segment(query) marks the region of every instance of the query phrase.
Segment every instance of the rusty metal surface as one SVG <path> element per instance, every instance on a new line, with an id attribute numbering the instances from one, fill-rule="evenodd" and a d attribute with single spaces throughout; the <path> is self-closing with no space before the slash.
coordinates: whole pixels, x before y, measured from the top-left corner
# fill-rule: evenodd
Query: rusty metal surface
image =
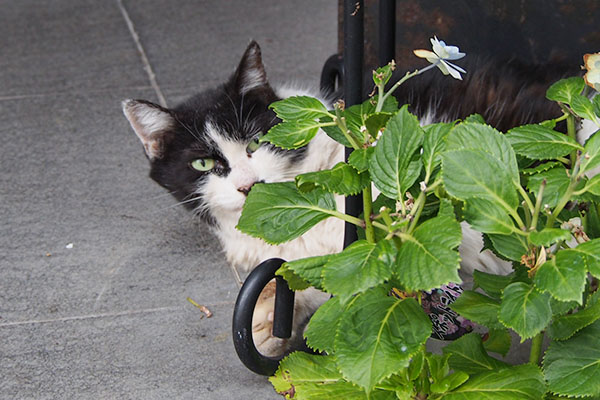
<path id="1" fill-rule="evenodd" d="M 429 48 L 429 38 L 435 35 L 451 44 L 456 44 L 469 55 L 493 55 L 506 58 L 512 57 L 536 63 L 561 60 L 571 63 L 581 63 L 583 53 L 600 51 L 600 0 L 472 0 L 397 0 L 396 13 L 396 60 L 406 69 L 422 65 L 422 61 L 413 56 L 412 50 L 418 48 Z M 378 0 L 365 0 L 365 68 L 373 69 L 377 63 L 378 34 L 377 30 Z"/>

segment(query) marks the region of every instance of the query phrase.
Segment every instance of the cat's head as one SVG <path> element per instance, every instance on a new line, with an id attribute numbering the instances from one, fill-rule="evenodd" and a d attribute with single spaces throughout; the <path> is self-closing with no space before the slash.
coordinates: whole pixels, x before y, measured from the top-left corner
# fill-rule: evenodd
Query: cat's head
<path id="1" fill-rule="evenodd" d="M 304 157 L 304 150 L 286 151 L 267 144 L 259 144 L 257 140 L 279 121 L 268 105 L 279 99 L 268 83 L 258 44 L 252 41 L 246 50 L 236 70 L 227 82 L 215 89 L 205 91 L 194 96 L 172 109 L 168 109 L 144 100 L 123 100 L 123 111 L 143 145 L 151 166 L 150 177 L 170 191 L 178 200 L 210 222 L 217 222 L 222 218 L 237 218 L 252 186 L 258 182 L 275 182 L 293 179 L 297 172 L 294 166 Z"/>

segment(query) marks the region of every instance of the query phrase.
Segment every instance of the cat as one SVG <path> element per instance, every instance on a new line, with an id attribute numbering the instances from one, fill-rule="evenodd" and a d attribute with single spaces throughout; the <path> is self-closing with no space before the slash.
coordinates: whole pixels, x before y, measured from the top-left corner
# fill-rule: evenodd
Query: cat
<path id="1" fill-rule="evenodd" d="M 144 100 L 125 100 L 122 104 L 124 113 L 142 143 L 150 163 L 150 177 L 173 194 L 178 201 L 192 211 L 209 225 L 221 243 L 226 259 L 236 273 L 244 275 L 261 262 L 274 256 L 288 260 L 339 252 L 343 249 L 343 221 L 333 218 L 326 219 L 297 239 L 275 246 L 243 234 L 235 228 L 247 195 L 255 183 L 291 181 L 297 174 L 330 168 L 343 159 L 343 148 L 320 130 L 308 146 L 295 150 L 283 150 L 267 143 L 259 144 L 258 138 L 280 121 L 268 106 L 273 102 L 293 95 L 307 95 L 319 98 L 330 109 L 332 97 L 288 86 L 274 87 L 268 82 L 259 45 L 253 40 L 245 51 L 234 74 L 219 87 L 199 93 L 173 108 L 168 109 Z M 553 109 L 552 103 L 541 100 L 548 84 L 559 78 L 564 70 L 530 69 L 516 63 L 503 65 L 499 74 L 493 63 L 487 62 L 460 82 L 432 73 L 413 79 L 414 83 L 402 86 L 396 94 L 401 104 L 410 103 L 412 111 L 424 122 L 451 121 L 477 112 L 503 131 L 513 126 L 560 116 L 560 109 Z M 273 337 L 272 330 L 274 289 L 269 285 L 262 293 L 253 318 L 253 337 L 259 351 L 266 355 L 275 355 L 298 344 L 301 339 L 302 328 L 316 309 L 329 297 L 314 289 L 298 292 L 296 298 L 292 337 L 286 340 Z M 488 250 L 482 251 L 482 235 L 462 223 L 463 242 L 459 248 L 461 255 L 461 278 L 468 280 L 474 269 L 505 275 L 513 270 L 511 264 L 496 257 Z M 343 197 L 337 197 L 338 209 L 344 211 Z"/>

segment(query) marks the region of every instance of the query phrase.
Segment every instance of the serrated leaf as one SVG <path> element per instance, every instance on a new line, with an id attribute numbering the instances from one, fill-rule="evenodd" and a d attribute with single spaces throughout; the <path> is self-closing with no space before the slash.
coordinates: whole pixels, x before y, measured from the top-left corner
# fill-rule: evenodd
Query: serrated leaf
<path id="1" fill-rule="evenodd" d="M 473 332 L 463 336 L 452 342 L 442 349 L 443 353 L 450 355 L 448 362 L 450 367 L 456 371 L 462 371 L 468 374 L 475 374 L 492 371 L 509 365 L 488 355 L 483 346 L 481 338 L 477 333 Z"/>
<path id="2" fill-rule="evenodd" d="M 569 250 L 575 251 L 581 254 L 584 258 L 586 267 L 589 273 L 595 277 L 600 279 L 600 239 L 594 239 L 580 244 L 576 247 Z"/>
<path id="3" fill-rule="evenodd" d="M 295 291 L 308 289 L 312 285 L 298 275 L 286 265 L 284 264 L 276 271 L 276 275 L 282 276 L 286 281 L 290 289 Z"/>
<path id="4" fill-rule="evenodd" d="M 475 291 L 464 291 L 450 306 L 451 309 L 455 311 L 461 316 L 479 324 L 481 324 L 491 329 L 502 329 L 503 325 L 498 321 L 498 315 L 500 308 L 500 302 Z"/>
<path id="5" fill-rule="evenodd" d="M 326 291 L 339 297 L 341 302 L 344 303 L 355 294 L 363 292 L 388 280 L 391 276 L 394 263 L 396 250 L 390 240 L 383 240 L 377 243 L 370 243 L 364 240 L 360 240 L 353 243 L 340 253 L 331 256 L 323 272 L 323 285 Z"/>
<path id="6" fill-rule="evenodd" d="M 333 195 L 318 188 L 308 193 L 300 193 L 293 182 L 261 184 L 254 185 L 243 207 L 242 214 L 236 228 L 250 236 L 259 237 L 271 244 L 277 244 L 285 242 L 300 236 L 322 220 L 330 216 L 332 211 L 336 211 L 336 204 Z"/>
<path id="7" fill-rule="evenodd" d="M 296 149 L 307 145 L 317 133 L 320 127 L 320 123 L 312 120 L 298 120 L 294 121 L 287 121 L 279 123 L 269 130 L 267 134 L 260 138 L 260 142 L 269 142 L 278 147 L 285 149 Z"/>
<path id="8" fill-rule="evenodd" d="M 323 256 L 315 256 L 289 261 L 284 263 L 277 272 L 277 274 L 282 276 L 287 279 L 287 270 L 291 274 L 293 274 L 311 286 L 322 289 L 322 272 L 323 268 L 329 259 L 330 255 L 325 255 Z M 301 288 L 293 290 L 303 290 Z"/>
<path id="9" fill-rule="evenodd" d="M 513 261 L 520 261 L 522 256 L 528 252 L 527 242 L 525 237 L 517 234 L 506 235 L 491 234 L 487 235 L 492 243 L 494 249 L 499 254 Z"/>
<path id="10" fill-rule="evenodd" d="M 551 161 L 541 164 L 537 165 L 536 167 L 523 169 L 520 171 L 524 174 L 529 175 L 534 175 L 541 172 L 547 171 L 555 167 L 562 166 L 564 164 L 558 161 Z"/>
<path id="11" fill-rule="evenodd" d="M 488 200 L 473 197 L 465 200 L 464 216 L 465 220 L 470 224 L 472 228 L 478 231 L 486 233 L 505 234 L 510 234 L 519 230 L 515 226 L 513 221 L 504 209 L 494 202 Z"/>
<path id="12" fill-rule="evenodd" d="M 330 114 L 326 108 L 318 99 L 306 96 L 292 96 L 273 103 L 268 107 L 273 109 L 279 118 L 284 121 L 303 120 L 313 120 Z"/>
<path id="13" fill-rule="evenodd" d="M 375 138 L 377 137 L 380 130 L 385 127 L 386 124 L 393 114 L 386 112 L 381 112 L 379 113 L 375 113 L 368 116 L 365 120 L 365 125 L 370 135 Z"/>
<path id="14" fill-rule="evenodd" d="M 393 69 L 391 63 L 380 67 L 373 71 L 373 81 L 377 86 L 382 85 L 386 85 L 390 78 L 391 78 Z"/>
<path id="15" fill-rule="evenodd" d="M 578 95 L 573 97 L 570 105 L 572 110 L 581 118 L 590 120 L 597 124 L 598 120 L 596 116 L 594 106 L 588 97 L 582 95 Z"/>
<path id="16" fill-rule="evenodd" d="M 573 337 L 565 341 L 556 341 L 551 343 L 545 355 L 543 362 L 545 376 L 548 382 L 549 388 L 555 394 L 567 396 L 600 396 L 600 320 L 580 331 Z"/>
<path id="17" fill-rule="evenodd" d="M 556 206 L 559 200 L 566 191 L 570 183 L 570 178 L 567 174 L 567 171 L 563 165 L 529 177 L 527 184 L 528 190 L 532 193 L 537 194 L 540 186 L 543 181 L 546 180 L 546 185 L 542 199 L 542 204 L 547 205 L 552 208 Z"/>
<path id="18" fill-rule="evenodd" d="M 340 162 L 331 169 L 307 173 L 296 176 L 295 180 L 296 184 L 300 191 L 305 192 L 313 190 L 317 186 L 324 188 L 329 192 L 347 196 L 359 193 L 370 184 L 369 173 L 358 173 L 353 167 L 346 163 Z"/>
<path id="19" fill-rule="evenodd" d="M 428 353 L 424 356 L 427 362 L 430 377 L 435 381 L 441 380 L 449 373 L 450 369 L 448 362 L 451 355 L 450 353 L 445 353 L 441 355 L 433 353 Z"/>
<path id="20" fill-rule="evenodd" d="M 583 150 L 582 146 L 578 144 L 575 140 L 566 135 L 540 125 L 524 125 L 509 130 L 506 136 L 516 153 L 535 160 L 552 159 L 566 155 L 575 150 Z"/>
<path id="21" fill-rule="evenodd" d="M 521 336 L 521 341 L 533 337 L 544 329 L 550 321 L 552 316 L 552 311 L 549 304 L 549 295 L 536 290 L 534 286 L 521 282 L 516 282 L 507 286 L 503 292 L 502 302 L 500 308 L 499 319 L 505 326 L 511 328 Z"/>
<path id="22" fill-rule="evenodd" d="M 550 86 L 546 93 L 546 97 L 550 100 L 570 104 L 573 98 L 579 95 L 583 90 L 585 86 L 584 80 L 580 77 L 570 77 L 572 78 L 563 79 L 557 82 Z"/>
<path id="23" fill-rule="evenodd" d="M 526 364 L 471 376 L 467 382 L 441 398 L 444 400 L 541 400 L 546 390 L 544 378 L 540 370 L 535 366 L 530 364 Z"/>
<path id="24" fill-rule="evenodd" d="M 519 200 L 515 188 L 507 171 L 505 165 L 501 164 L 499 160 L 490 156 L 487 152 L 480 150 L 456 150 L 445 152 L 442 156 L 442 174 L 446 191 L 452 196 L 461 200 L 477 197 L 490 202 L 509 213 L 514 212 L 519 204 Z"/>
<path id="25" fill-rule="evenodd" d="M 411 298 L 405 299 L 400 301 L 387 295 L 384 290 L 373 290 L 362 294 L 358 298 L 344 313 L 338 329 L 335 341 L 335 352 L 337 360 L 337 365 L 345 378 L 361 386 L 370 392 L 377 383 L 390 375 L 398 372 L 409 365 L 410 357 L 417 352 L 431 334 L 431 322 L 417 302 Z"/>
<path id="26" fill-rule="evenodd" d="M 343 312 L 346 306 L 341 304 L 338 297 L 333 297 L 318 308 L 311 318 L 304 332 L 304 337 L 306 338 L 308 346 L 318 351 L 325 352 L 333 355 L 335 334 L 337 330 Z"/>
<path id="27" fill-rule="evenodd" d="M 498 169 L 503 171 L 514 184 L 519 184 L 519 176 L 518 167 L 515 154 L 510 144 L 504 135 L 490 126 L 477 123 L 469 123 L 465 122 L 455 126 L 447 137 L 446 142 L 446 150 L 475 150 L 485 152 L 489 156 L 497 160 L 502 167 Z"/>
<path id="28" fill-rule="evenodd" d="M 571 301 L 577 301 L 580 305 L 582 302 L 582 294 L 585 284 L 587 273 L 584 261 L 584 257 L 575 251 L 568 249 L 560 251 L 552 258 L 539 267 L 534 278 L 534 283 L 541 291 L 545 291 L 551 294 L 556 299 L 564 302 Z"/>
<path id="29" fill-rule="evenodd" d="M 369 166 L 369 161 L 375 149 L 374 147 L 370 147 L 364 148 L 354 150 L 350 155 L 348 159 L 348 163 L 352 166 L 359 172 L 363 172 L 368 170 Z"/>
<path id="30" fill-rule="evenodd" d="M 379 190 L 389 198 L 400 199 L 406 191 L 414 182 L 415 177 L 408 173 L 408 167 L 412 160 L 413 155 L 421 145 L 424 134 L 416 117 L 408 112 L 407 106 L 403 106 L 388 122 L 381 138 L 378 142 L 369 164 L 369 171 L 374 184 Z"/>
<path id="31" fill-rule="evenodd" d="M 597 130 L 586 142 L 584 148 L 583 157 L 580 170 L 582 172 L 586 172 L 600 166 L 600 135 Z"/>
<path id="32" fill-rule="evenodd" d="M 346 121 L 347 128 L 357 137 L 365 137 L 363 132 L 366 127 L 367 118 L 371 115 L 375 113 L 376 106 L 376 102 L 374 98 L 370 98 L 363 102 L 364 103 L 354 105 L 344 110 L 342 114 Z M 398 104 L 393 96 L 389 96 L 386 100 L 382 109 L 381 112 L 385 112 L 394 113 L 398 111 Z"/>
<path id="33" fill-rule="evenodd" d="M 411 290 L 429 290 L 451 282 L 459 282 L 458 270 L 460 258 L 458 252 L 454 248 L 459 245 L 462 237 L 460 224 L 450 216 L 440 216 L 428 220 L 415 229 L 412 236 L 407 236 L 400 249 L 397 256 L 397 267 L 395 273 L 400 282 L 407 288 Z"/>
<path id="34" fill-rule="evenodd" d="M 550 303 L 551 308 L 553 313 L 553 318 L 563 315 L 573 310 L 578 307 L 578 303 L 574 301 L 564 302 L 557 300 L 552 297 Z"/>
<path id="35" fill-rule="evenodd" d="M 540 231 L 532 231 L 529 236 L 531 243 L 537 246 L 543 246 L 547 247 L 557 242 L 562 241 L 566 241 L 570 240 L 572 236 L 570 231 L 557 228 L 545 228 Z"/>
<path id="36" fill-rule="evenodd" d="M 486 122 L 482 115 L 478 114 L 471 114 L 464 119 L 464 122 L 469 122 L 473 123 L 486 124 Z"/>
<path id="37" fill-rule="evenodd" d="M 483 343 L 485 349 L 489 352 L 493 352 L 506 356 L 511 347 L 512 339 L 508 329 L 499 329 L 495 330 L 490 330 L 488 334 L 488 338 Z"/>
<path id="38" fill-rule="evenodd" d="M 547 332 L 553 340 L 564 340 L 569 338 L 580 330 L 593 323 L 600 318 L 600 301 L 596 300 L 600 297 L 600 292 L 594 293 L 595 301 L 590 302 L 585 308 L 575 313 L 561 316 L 554 319 Z"/>
<path id="39" fill-rule="evenodd" d="M 424 128 L 425 134 L 423 145 L 423 151 L 422 158 L 426 174 L 430 176 L 433 171 L 441 162 L 440 155 L 445 150 L 445 140 L 453 126 L 451 123 L 438 123 L 436 124 L 429 125 Z"/>
<path id="40" fill-rule="evenodd" d="M 503 290 L 507 285 L 511 283 L 512 278 L 512 274 L 504 276 L 500 275 L 491 274 L 475 270 L 474 269 L 473 278 L 476 286 L 482 289 L 489 295 L 496 298 L 500 298 Z"/>
<path id="41" fill-rule="evenodd" d="M 322 124 L 321 129 L 332 139 L 346 147 L 351 148 L 352 146 L 348 140 L 341 131 L 339 127 L 335 125 L 323 125 L 326 124 L 330 124 L 334 120 L 330 117 L 323 117 L 318 120 Z"/>
<path id="42" fill-rule="evenodd" d="M 348 399 L 357 400 L 367 399 L 364 390 L 345 381 L 335 366 L 335 362 L 332 356 L 313 355 L 302 352 L 294 352 L 282 360 L 275 376 L 269 379 L 279 394 L 291 393 L 293 388 L 293 399 L 298 400 L 321 398 L 344 400 Z"/>

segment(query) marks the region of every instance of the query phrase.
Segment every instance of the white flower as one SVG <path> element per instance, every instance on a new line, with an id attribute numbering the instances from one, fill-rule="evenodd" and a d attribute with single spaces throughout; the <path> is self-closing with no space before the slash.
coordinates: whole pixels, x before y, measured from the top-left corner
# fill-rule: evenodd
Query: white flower
<path id="1" fill-rule="evenodd" d="M 437 66 L 445 76 L 449 74 L 456 79 L 462 80 L 461 73 L 466 73 L 466 71 L 458 66 L 446 61 L 449 60 L 456 60 L 465 56 L 465 53 L 460 52 L 458 47 L 446 45 L 444 41 L 440 41 L 434 36 L 431 40 L 433 52 L 431 51 L 422 49 L 414 50 L 414 54 L 418 57 L 427 59 L 433 66 Z"/>
<path id="2" fill-rule="evenodd" d="M 587 85 L 593 88 L 597 91 L 600 91 L 600 53 L 595 53 L 591 54 L 586 54 L 583 56 L 584 62 L 584 67 L 587 71 L 585 75 L 584 74 L 584 79 Z"/>

